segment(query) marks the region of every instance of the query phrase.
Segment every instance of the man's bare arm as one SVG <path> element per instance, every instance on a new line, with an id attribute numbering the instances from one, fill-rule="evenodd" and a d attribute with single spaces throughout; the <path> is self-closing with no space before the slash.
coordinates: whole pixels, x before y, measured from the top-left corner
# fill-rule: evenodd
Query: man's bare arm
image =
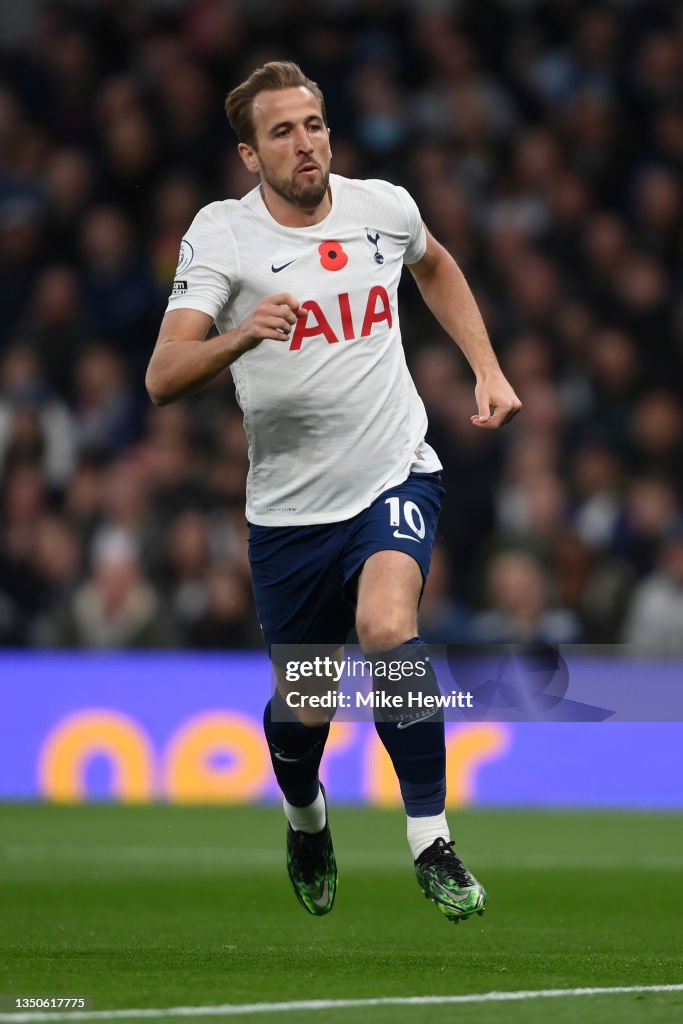
<path id="1" fill-rule="evenodd" d="M 502 373 L 478 308 L 468 285 L 455 261 L 427 230 L 427 248 L 423 258 L 409 266 L 426 304 L 442 326 L 461 348 L 476 377 L 475 396 L 479 412 L 470 418 L 474 425 L 488 429 L 497 429 L 510 420 L 522 407 L 519 399 Z"/>
<path id="2" fill-rule="evenodd" d="M 213 321 L 209 315 L 192 309 L 178 309 L 167 312 L 163 318 L 158 338 L 146 374 L 146 388 L 155 405 L 164 405 L 204 386 L 216 377 L 239 357 L 265 340 L 287 341 L 292 327 L 300 315 L 306 315 L 294 297 L 284 293 L 265 298 L 244 321 L 229 331 L 207 340 L 207 335 Z"/>

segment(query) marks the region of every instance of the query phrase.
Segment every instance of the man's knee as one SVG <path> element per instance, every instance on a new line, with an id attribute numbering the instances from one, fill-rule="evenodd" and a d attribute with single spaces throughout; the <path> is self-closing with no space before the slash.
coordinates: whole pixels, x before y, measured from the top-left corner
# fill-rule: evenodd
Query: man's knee
<path id="1" fill-rule="evenodd" d="M 307 701 L 301 699 L 301 694 L 294 690 L 282 688 L 278 683 L 276 698 L 280 720 L 296 722 L 309 728 L 317 728 L 329 725 L 334 716 L 336 708 L 311 707 Z"/>
<path id="2" fill-rule="evenodd" d="M 293 712 L 297 718 L 300 724 L 309 728 L 319 728 L 330 724 L 335 714 L 335 710 L 326 713 L 318 709 L 308 709 L 294 708 Z"/>
<path id="3" fill-rule="evenodd" d="M 320 676 L 304 676 L 294 683 L 288 678 L 286 669 L 282 666 L 274 664 L 279 696 L 287 708 L 289 714 L 303 725 L 312 728 L 328 725 L 336 714 L 336 704 L 333 699 L 337 689 L 337 685 L 330 673 Z M 340 665 L 343 657 L 343 649 L 339 649 L 327 657 L 336 665 Z"/>
<path id="4" fill-rule="evenodd" d="M 356 629 L 360 645 L 364 651 L 379 651 L 390 650 L 406 642 L 416 634 L 416 629 L 411 617 L 393 612 L 388 609 L 381 614 L 358 614 L 356 622 Z"/>

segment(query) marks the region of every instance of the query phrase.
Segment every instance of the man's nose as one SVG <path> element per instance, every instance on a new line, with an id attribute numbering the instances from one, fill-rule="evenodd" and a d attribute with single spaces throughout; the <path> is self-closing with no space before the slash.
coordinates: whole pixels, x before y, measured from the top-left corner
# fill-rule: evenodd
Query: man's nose
<path id="1" fill-rule="evenodd" d="M 309 153 L 313 151 L 313 146 L 312 141 L 305 128 L 303 127 L 298 129 L 295 136 L 295 143 L 297 152 Z"/>

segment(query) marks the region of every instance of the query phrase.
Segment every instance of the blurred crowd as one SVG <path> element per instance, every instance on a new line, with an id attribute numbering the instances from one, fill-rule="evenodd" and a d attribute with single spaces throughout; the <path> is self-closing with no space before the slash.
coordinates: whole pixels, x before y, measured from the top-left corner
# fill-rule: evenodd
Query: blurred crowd
<path id="1" fill-rule="evenodd" d="M 264 60 L 293 58 L 323 87 L 332 130 L 333 170 L 353 177 L 383 177 L 410 188 L 430 229 L 457 259 L 476 294 L 505 372 L 525 405 L 522 413 L 497 436 L 472 428 L 473 377 L 459 352 L 425 309 L 408 274 L 401 289 L 401 322 L 409 364 L 426 404 L 448 487 L 433 566 L 422 607 L 422 633 L 432 643 L 527 641 L 654 644 L 683 651 L 683 16 L 680 5 L 662 0 L 473 0 L 392 2 L 388 0 L 189 0 L 181 3 L 102 0 L 72 3 L 37 4 L 30 20 L 0 44 L 0 644 L 21 646 L 220 648 L 261 644 L 250 590 L 244 515 L 246 444 L 229 372 L 196 397 L 156 410 L 144 393 L 144 373 L 174 275 L 180 239 L 200 205 L 242 195 L 255 184 L 241 166 L 222 108 L 225 93 Z"/>

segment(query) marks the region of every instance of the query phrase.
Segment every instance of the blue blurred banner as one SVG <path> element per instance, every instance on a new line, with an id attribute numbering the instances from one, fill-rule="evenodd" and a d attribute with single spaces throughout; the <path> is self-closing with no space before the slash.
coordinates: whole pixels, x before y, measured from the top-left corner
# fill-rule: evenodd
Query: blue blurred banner
<path id="1" fill-rule="evenodd" d="M 261 728 L 261 713 L 271 691 L 271 670 L 264 653 L 154 654 L 8 653 L 0 655 L 0 800 L 43 799 L 74 802 L 92 800 L 204 802 L 247 802 L 276 799 L 277 793 Z M 447 721 L 449 805 L 604 806 L 673 808 L 683 806 L 681 759 L 683 724 L 675 722 L 535 721 Z M 340 721 L 333 723 L 322 775 L 335 800 L 397 806 L 401 802 L 391 766 L 370 722 Z M 571 661 L 571 678 L 610 679 L 639 691 L 646 707 L 647 689 L 654 677 L 676 686 L 681 676 L 669 672 L 670 663 L 576 657 Z"/>

